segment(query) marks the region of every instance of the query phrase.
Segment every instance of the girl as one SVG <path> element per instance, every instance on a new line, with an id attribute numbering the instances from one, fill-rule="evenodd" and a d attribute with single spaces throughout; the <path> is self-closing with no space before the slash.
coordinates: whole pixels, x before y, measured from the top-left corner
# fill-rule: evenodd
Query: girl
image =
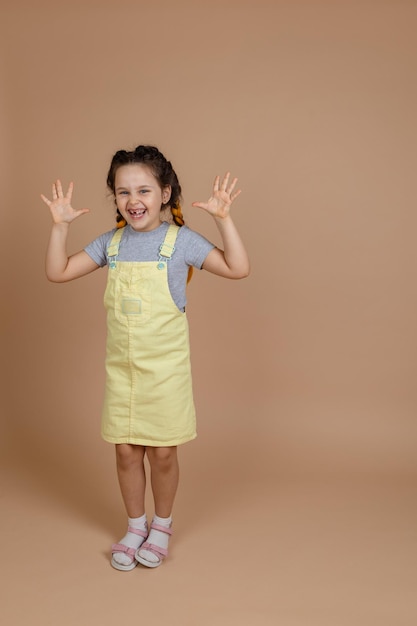
<path id="1" fill-rule="evenodd" d="M 109 269 L 104 301 L 107 312 L 106 385 L 101 434 L 105 440 L 115 444 L 118 479 L 128 518 L 128 530 L 120 542 L 112 546 L 112 567 L 129 572 L 139 563 L 148 567 L 158 567 L 168 553 L 168 541 L 172 531 L 172 512 L 178 481 L 177 446 L 195 438 L 195 417 L 192 393 L 185 292 L 187 277 L 193 266 L 227 278 L 243 278 L 249 274 L 249 261 L 243 244 L 230 215 L 231 204 L 241 192 L 235 189 L 237 178 L 229 182 L 229 172 L 221 180 L 216 176 L 212 195 L 207 202 L 194 202 L 193 206 L 204 209 L 215 219 L 225 250 L 220 250 L 200 235 L 185 227 L 180 204 L 181 187 L 171 164 L 156 147 L 139 145 L 134 151 L 119 150 L 113 157 L 106 182 L 115 199 L 117 228 L 100 236 L 81 251 L 68 257 L 66 247 L 69 224 L 89 209 L 75 210 L 71 205 L 73 186 L 71 182 L 65 196 L 59 179 L 52 186 L 52 200 L 40 196 L 50 209 L 53 224 L 46 257 L 46 273 L 49 281 L 64 282 L 78 278 L 106 265 Z M 155 513 L 149 532 L 145 511 L 145 452 L 149 460 Z M 170 208 L 174 224 L 163 221 L 161 211 Z"/>

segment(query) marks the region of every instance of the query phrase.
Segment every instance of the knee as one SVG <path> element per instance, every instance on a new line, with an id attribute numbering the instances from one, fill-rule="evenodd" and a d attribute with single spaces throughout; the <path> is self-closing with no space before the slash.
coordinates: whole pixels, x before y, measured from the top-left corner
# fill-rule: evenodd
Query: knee
<path id="1" fill-rule="evenodd" d="M 116 444 L 116 456 L 117 464 L 120 469 L 128 469 L 137 465 L 143 463 L 144 450 L 141 446 L 137 446 L 129 444 Z"/>
<path id="2" fill-rule="evenodd" d="M 173 466 L 177 465 L 177 451 L 176 447 L 166 447 L 164 448 L 148 448 L 147 453 L 149 461 L 151 468 L 156 469 L 160 471 L 167 471 L 171 470 Z"/>

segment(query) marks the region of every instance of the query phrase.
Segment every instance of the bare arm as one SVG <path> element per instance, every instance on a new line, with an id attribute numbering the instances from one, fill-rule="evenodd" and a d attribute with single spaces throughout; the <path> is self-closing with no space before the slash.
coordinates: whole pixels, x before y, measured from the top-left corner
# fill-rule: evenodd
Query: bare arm
<path id="1" fill-rule="evenodd" d="M 48 279 L 53 282 L 66 282 L 85 275 L 95 270 L 99 267 L 89 256 L 85 251 L 81 251 L 69 257 L 66 250 L 67 238 L 70 224 L 78 217 L 88 212 L 88 209 L 74 210 L 71 205 L 71 198 L 74 184 L 70 183 L 66 196 L 63 193 L 61 181 L 57 180 L 52 186 L 52 201 L 47 198 L 43 195 L 40 196 L 48 206 L 51 212 L 53 223 L 46 256 L 46 274 Z"/>
<path id="2" fill-rule="evenodd" d="M 223 277 L 234 279 L 239 279 L 248 276 L 250 269 L 249 259 L 244 245 L 230 214 L 230 208 L 233 201 L 241 192 L 240 190 L 234 191 L 238 178 L 234 178 L 228 188 L 230 174 L 226 173 L 220 186 L 220 179 L 218 175 L 214 182 L 213 193 L 207 202 L 194 202 L 192 206 L 203 208 L 214 218 L 222 239 L 224 250 L 216 248 L 209 253 L 203 264 L 203 269 Z"/>

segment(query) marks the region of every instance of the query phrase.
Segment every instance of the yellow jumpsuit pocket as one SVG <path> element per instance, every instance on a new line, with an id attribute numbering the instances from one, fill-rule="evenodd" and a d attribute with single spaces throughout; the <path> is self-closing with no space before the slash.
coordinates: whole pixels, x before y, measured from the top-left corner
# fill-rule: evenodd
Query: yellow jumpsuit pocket
<path id="1" fill-rule="evenodd" d="M 123 313 L 127 315 L 142 315 L 142 301 L 139 299 L 127 298 L 123 298 L 121 306 Z"/>
<path id="2" fill-rule="evenodd" d="M 124 324 L 132 326 L 139 326 L 149 321 L 151 314 L 151 290 L 149 281 L 145 279 L 135 280 L 119 280 L 116 284 L 115 292 L 114 307 L 115 316 L 118 321 Z"/>

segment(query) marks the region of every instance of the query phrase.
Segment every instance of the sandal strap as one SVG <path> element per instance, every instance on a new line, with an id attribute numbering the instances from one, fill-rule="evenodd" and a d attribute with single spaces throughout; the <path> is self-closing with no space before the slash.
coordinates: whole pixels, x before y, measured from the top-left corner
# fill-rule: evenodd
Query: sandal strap
<path id="1" fill-rule="evenodd" d="M 130 526 L 128 526 L 128 532 L 135 534 L 142 537 L 146 539 L 148 535 L 148 534 L 147 530 L 143 530 L 134 528 Z"/>
<path id="2" fill-rule="evenodd" d="M 173 532 L 171 528 L 167 528 L 167 527 L 152 523 L 150 528 L 158 531 L 163 532 L 169 535 L 172 535 Z"/>
<path id="3" fill-rule="evenodd" d="M 156 556 L 163 558 L 167 556 L 168 554 L 168 550 L 154 544 L 148 543 L 150 542 L 146 542 L 140 547 L 140 551 L 145 550 L 147 550 L 151 552 L 156 554 Z"/>
<path id="4" fill-rule="evenodd" d="M 127 546 L 123 544 L 113 544 L 112 547 L 112 554 L 119 552 L 124 553 L 131 557 L 135 557 L 136 549 L 134 548 L 130 548 Z"/>

